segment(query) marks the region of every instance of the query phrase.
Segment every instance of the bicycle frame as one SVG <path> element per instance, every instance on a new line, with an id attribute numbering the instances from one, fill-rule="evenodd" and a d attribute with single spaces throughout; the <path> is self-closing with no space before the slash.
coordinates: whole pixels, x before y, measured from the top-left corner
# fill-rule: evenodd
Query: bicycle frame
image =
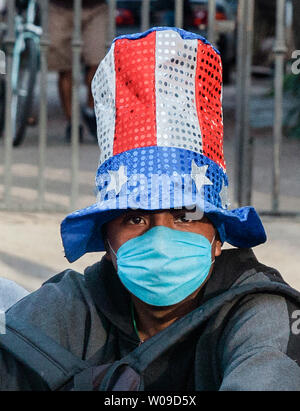
<path id="1" fill-rule="evenodd" d="M 42 34 L 42 28 L 36 25 L 35 21 L 37 14 L 37 0 L 30 0 L 26 10 L 25 17 L 21 14 L 16 15 L 15 20 L 15 29 L 16 39 L 13 50 L 12 69 L 12 92 L 13 96 L 12 100 L 11 107 L 12 118 L 16 118 L 17 108 L 17 100 L 13 97 L 18 95 L 26 97 L 27 91 L 22 89 L 18 89 L 18 78 L 20 71 L 20 64 L 22 52 L 25 50 L 26 44 L 26 39 L 32 39 L 37 46 L 37 52 L 39 53 L 39 50 L 40 38 Z M 16 124 L 14 121 L 12 124 L 12 134 L 15 135 L 16 129 Z M 38 53 L 38 61 L 39 59 L 39 55 Z"/>
<path id="2" fill-rule="evenodd" d="M 2 50 L 4 45 L 4 37 L 6 30 L 6 24 L 4 21 L 4 17 L 5 3 L 3 3 L 3 0 L 1 4 L 1 0 L 0 1 L 0 50 Z"/>
<path id="3" fill-rule="evenodd" d="M 12 90 L 17 92 L 17 84 L 21 53 L 24 51 L 25 45 L 25 39 L 29 38 L 33 39 L 36 44 L 39 45 L 42 32 L 42 27 L 35 25 L 35 20 L 37 12 L 37 4 L 36 0 L 30 0 L 26 11 L 26 15 L 25 19 L 20 15 L 15 16 L 15 25 L 16 39 L 13 51 L 12 81 Z"/>

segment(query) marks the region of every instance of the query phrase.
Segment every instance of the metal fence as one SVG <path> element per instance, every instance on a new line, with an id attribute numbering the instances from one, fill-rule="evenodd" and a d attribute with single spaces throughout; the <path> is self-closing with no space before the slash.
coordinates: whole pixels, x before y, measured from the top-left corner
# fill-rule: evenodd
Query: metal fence
<path id="1" fill-rule="evenodd" d="M 251 85 L 251 73 L 253 38 L 254 22 L 254 8 L 255 0 L 238 0 L 237 33 L 236 118 L 235 155 L 235 200 L 237 205 L 241 206 L 252 203 L 253 143 L 249 122 L 249 105 Z M 279 211 L 280 177 L 280 156 L 282 136 L 283 110 L 282 106 L 285 45 L 285 26 L 284 13 L 286 0 L 277 0 L 276 41 L 274 50 L 275 56 L 275 74 L 274 79 L 275 101 L 273 141 L 272 181 L 272 208 L 266 213 L 278 215 L 283 213 Z M 82 0 L 74 0 L 74 26 L 72 46 L 73 62 L 73 86 L 71 156 L 71 187 L 67 209 L 74 210 L 78 204 L 79 186 L 79 88 L 81 68 L 80 58 L 82 49 L 81 24 Z M 47 81 L 48 77 L 47 66 L 47 57 L 49 45 L 48 30 L 48 6 L 49 0 L 39 0 L 41 8 L 41 22 L 43 30 L 40 45 L 40 88 L 38 158 L 38 178 L 36 210 L 45 210 L 45 161 L 47 153 Z M 12 54 L 15 38 L 14 28 L 15 6 L 15 0 L 8 0 L 7 5 L 7 31 L 5 39 L 6 59 L 6 81 L 4 151 L 4 182 L 3 201 L 0 201 L 0 207 L 7 210 L 14 209 L 11 198 L 12 182 L 12 156 L 13 150 L 11 134 L 10 108 L 12 96 L 11 84 Z M 110 44 L 116 33 L 116 23 L 115 18 L 117 4 L 116 0 L 108 0 L 109 22 L 106 44 Z M 216 0 L 208 0 L 208 40 L 214 43 L 216 31 L 215 17 L 216 11 Z M 150 25 L 150 0 L 141 0 L 141 31 L 148 29 Z M 183 26 L 183 0 L 175 0 L 175 24 L 178 28 Z M 26 204 L 22 204 L 22 208 L 26 209 Z"/>
<path id="2" fill-rule="evenodd" d="M 236 105 L 236 142 L 235 165 L 235 199 L 238 205 L 246 205 L 251 203 L 253 185 L 252 181 L 253 173 L 253 137 L 251 133 L 249 122 L 249 106 L 251 86 L 251 74 L 252 58 L 254 23 L 254 11 L 255 1 L 239 0 L 238 15 L 237 69 L 237 78 L 236 91 L 237 96 Z M 274 51 L 275 57 L 274 94 L 274 115 L 273 138 L 272 179 L 272 200 L 271 209 L 263 214 L 278 215 L 295 215 L 299 214 L 296 210 L 295 213 L 286 213 L 279 210 L 280 180 L 280 157 L 282 141 L 283 119 L 283 85 L 286 48 L 285 29 L 285 22 L 286 0 L 276 0 L 276 34 Z"/>

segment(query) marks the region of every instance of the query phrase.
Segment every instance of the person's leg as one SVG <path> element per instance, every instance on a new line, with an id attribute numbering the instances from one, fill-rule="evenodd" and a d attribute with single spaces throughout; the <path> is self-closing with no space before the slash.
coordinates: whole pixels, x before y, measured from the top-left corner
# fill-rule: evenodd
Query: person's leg
<path id="1" fill-rule="evenodd" d="M 94 76 L 97 69 L 97 66 L 91 66 L 86 68 L 86 72 L 85 81 L 87 88 L 87 97 L 86 106 L 82 108 L 82 115 L 85 122 L 90 132 L 94 137 L 96 140 L 97 138 L 97 127 L 96 118 L 94 110 L 94 101 L 91 89 L 91 84 Z"/>
<path id="2" fill-rule="evenodd" d="M 91 90 L 91 84 L 99 63 L 105 55 L 106 49 L 106 42 L 108 18 L 108 8 L 107 4 L 101 4 L 91 8 L 83 8 L 83 41 L 84 45 L 83 50 L 83 56 L 86 67 L 87 102 L 85 107 L 83 107 L 82 112 L 83 117 L 90 132 L 97 139 L 97 130 L 96 119 L 94 111 L 94 102 Z"/>
<path id="3" fill-rule="evenodd" d="M 67 121 L 65 137 L 68 142 L 71 140 L 71 129 L 72 107 L 72 54 L 71 47 L 73 28 L 73 11 L 49 2 L 49 32 L 50 44 L 48 58 L 48 63 L 49 71 L 53 71 L 58 73 L 58 90 L 63 113 Z M 80 140 L 82 140 L 83 133 L 82 126 L 80 126 Z"/>
<path id="4" fill-rule="evenodd" d="M 92 95 L 91 86 L 92 81 L 95 74 L 98 66 L 94 65 L 93 66 L 87 67 L 86 74 L 86 84 L 88 92 L 87 95 L 87 105 L 89 108 L 94 109 L 94 100 Z"/>
<path id="5" fill-rule="evenodd" d="M 62 106 L 67 122 L 66 133 L 65 137 L 67 142 L 71 142 L 72 126 L 72 73 L 71 69 L 66 71 L 60 71 L 59 73 L 58 84 L 60 99 Z M 81 143 L 83 140 L 83 129 L 82 125 L 79 125 L 79 138 Z"/>
<path id="6" fill-rule="evenodd" d="M 85 122 L 90 132 L 94 137 L 96 140 L 97 138 L 97 127 L 96 118 L 94 110 L 94 101 L 91 89 L 91 84 L 94 76 L 97 69 L 97 66 L 86 67 L 85 83 L 87 88 L 87 96 L 86 105 L 82 107 L 82 115 Z"/>
<path id="7" fill-rule="evenodd" d="M 65 116 L 68 122 L 72 121 L 71 120 L 72 112 L 72 72 L 73 71 L 69 70 L 67 71 L 63 71 L 59 72 L 58 84 L 60 99 Z"/>

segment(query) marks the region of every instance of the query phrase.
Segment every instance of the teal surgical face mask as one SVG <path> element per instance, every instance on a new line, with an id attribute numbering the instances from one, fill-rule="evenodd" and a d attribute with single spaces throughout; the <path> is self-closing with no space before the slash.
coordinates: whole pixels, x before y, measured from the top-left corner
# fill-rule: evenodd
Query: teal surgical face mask
<path id="1" fill-rule="evenodd" d="M 180 231 L 161 226 L 156 226 L 142 235 L 129 240 L 123 244 L 116 254 L 109 243 L 109 245 L 117 260 L 117 269 L 120 280 L 129 291 L 145 303 L 156 306 L 170 306 L 183 300 L 201 286 L 207 278 L 212 264 L 211 257 L 211 243 L 202 235 L 190 232 Z"/>

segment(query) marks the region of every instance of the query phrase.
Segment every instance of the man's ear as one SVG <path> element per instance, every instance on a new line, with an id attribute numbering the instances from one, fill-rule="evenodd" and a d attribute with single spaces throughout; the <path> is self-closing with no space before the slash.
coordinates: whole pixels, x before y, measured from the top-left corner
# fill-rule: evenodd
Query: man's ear
<path id="1" fill-rule="evenodd" d="M 222 249 L 222 241 L 221 243 L 220 239 L 217 239 L 215 243 L 215 257 L 217 257 L 221 255 Z"/>
<path id="2" fill-rule="evenodd" d="M 106 251 L 105 258 L 112 263 L 116 271 L 117 271 L 117 264 L 115 255 L 112 252 L 111 247 L 110 247 L 107 239 L 105 237 L 104 242 L 105 249 Z"/>
<path id="3" fill-rule="evenodd" d="M 215 257 L 217 257 L 221 255 L 222 250 L 222 246 L 223 244 L 221 240 L 220 241 L 220 236 L 217 230 L 216 231 L 215 248 Z"/>
<path id="4" fill-rule="evenodd" d="M 104 245 L 106 253 L 105 255 L 104 255 L 107 260 L 111 262 L 112 262 L 112 259 L 110 250 L 108 244 L 107 239 L 104 240 Z"/>

